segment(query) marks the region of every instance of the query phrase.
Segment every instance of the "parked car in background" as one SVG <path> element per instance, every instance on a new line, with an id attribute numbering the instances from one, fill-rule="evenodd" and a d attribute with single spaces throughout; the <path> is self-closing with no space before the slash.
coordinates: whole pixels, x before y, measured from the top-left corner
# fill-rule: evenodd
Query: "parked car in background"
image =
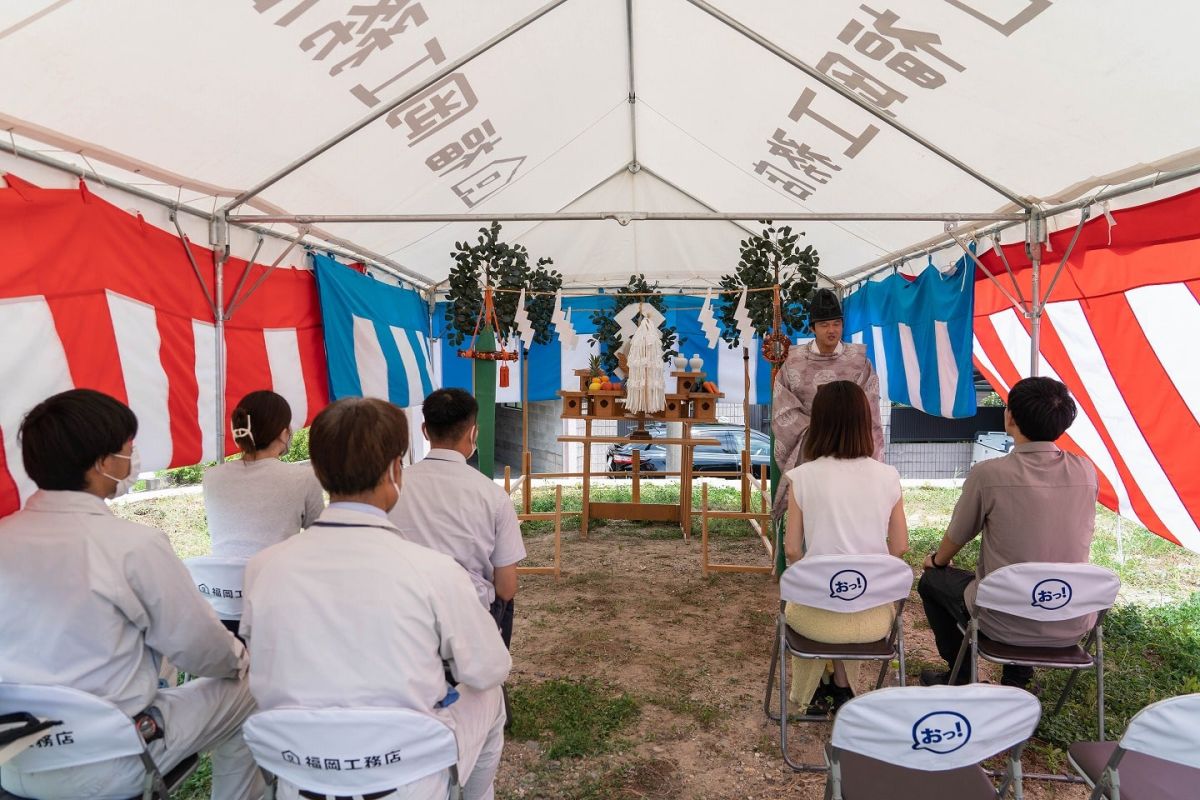
<path id="1" fill-rule="evenodd" d="M 693 452 L 693 471 L 698 472 L 741 472 L 741 453 L 745 446 L 745 428 L 739 425 L 725 424 L 692 425 L 692 437 L 699 439 L 717 439 L 718 445 L 697 445 Z M 615 472 L 632 470 L 633 452 L 638 450 L 641 472 L 661 472 L 666 470 L 666 447 L 651 440 L 611 446 L 608 452 L 608 470 Z M 750 451 L 752 472 L 756 477 L 767 476 L 770 466 L 770 438 L 758 430 L 751 430 Z M 666 426 L 647 426 L 654 439 L 666 437 Z"/>

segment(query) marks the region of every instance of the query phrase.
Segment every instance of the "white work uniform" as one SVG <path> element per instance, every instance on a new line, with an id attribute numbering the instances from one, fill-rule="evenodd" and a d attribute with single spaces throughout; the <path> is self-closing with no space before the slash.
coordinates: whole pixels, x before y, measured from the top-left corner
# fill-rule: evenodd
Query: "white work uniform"
<path id="1" fill-rule="evenodd" d="M 149 744 L 150 753 L 164 774 L 193 752 L 212 751 L 215 800 L 243 800 L 260 795 L 263 784 L 240 734 L 241 723 L 254 708 L 243 673 L 247 658 L 243 646 L 221 625 L 160 530 L 114 517 L 103 500 L 86 492 L 37 491 L 22 510 L 0 521 L 0 679 L 10 682 L 72 687 L 108 700 L 132 717 L 153 706 L 162 721 L 166 736 Z M 6 766 L 0 774 L 3 788 L 20 796 L 52 799 L 86 797 L 92 800 L 124 800 L 141 792 L 143 769 L 137 756 L 74 768 L 25 775 Z M 206 677 L 175 688 L 158 690 L 159 665 L 164 658 L 190 674 Z"/>
<path id="2" fill-rule="evenodd" d="M 452 557 L 468 571 L 483 607 L 489 607 L 495 598 L 494 568 L 514 565 L 526 557 L 518 519 L 509 496 L 489 478 L 467 464 L 465 457 L 457 450 L 433 449 L 424 459 L 403 471 L 403 489 L 398 503 L 388 516 L 406 540 L 422 545 Z"/>
<path id="3" fill-rule="evenodd" d="M 466 798 L 490 798 L 503 743 L 503 713 L 500 687 L 512 665 L 492 617 L 480 606 L 466 572 L 449 557 L 403 540 L 380 509 L 354 503 L 333 503 L 312 527 L 254 556 L 247 566 L 241 631 L 251 650 L 250 692 L 263 710 L 285 707 L 382 707 L 411 709 L 435 715 L 455 731 L 459 752 L 458 770 Z M 396 798 L 446 797 L 448 770 L 401 789 Z M 448 661 L 462 697 L 444 710 L 435 707 L 448 693 L 443 661 Z"/>
<path id="4" fill-rule="evenodd" d="M 310 525 L 325 507 L 323 491 L 309 463 L 284 463 L 277 458 L 261 458 L 252 461 L 236 460 L 214 466 L 204 473 L 203 493 L 213 556 L 247 558 Z"/>

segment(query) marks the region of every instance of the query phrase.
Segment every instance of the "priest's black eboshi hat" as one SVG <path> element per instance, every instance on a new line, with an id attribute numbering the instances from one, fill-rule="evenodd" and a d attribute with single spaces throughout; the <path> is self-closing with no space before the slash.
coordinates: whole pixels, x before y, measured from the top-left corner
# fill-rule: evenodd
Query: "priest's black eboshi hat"
<path id="1" fill-rule="evenodd" d="M 843 318 L 841 303 L 835 293 L 831 290 L 823 288 L 815 291 L 810 302 L 809 309 L 810 323 L 839 319 Z"/>

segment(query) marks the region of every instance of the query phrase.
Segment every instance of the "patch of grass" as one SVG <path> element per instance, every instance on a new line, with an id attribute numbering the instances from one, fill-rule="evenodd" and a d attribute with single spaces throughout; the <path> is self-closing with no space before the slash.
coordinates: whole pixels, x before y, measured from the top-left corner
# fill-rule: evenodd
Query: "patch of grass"
<path id="1" fill-rule="evenodd" d="M 691 718 L 704 729 L 709 729 L 722 719 L 723 713 L 717 705 L 696 699 L 687 688 L 702 683 L 704 677 L 708 675 L 707 667 L 702 666 L 694 672 L 681 667 L 671 667 L 662 671 L 657 681 L 659 690 L 645 696 L 645 700 L 677 715 Z"/>
<path id="2" fill-rule="evenodd" d="M 1117 606 L 1105 619 L 1105 697 L 1107 738 L 1116 739 L 1121 735 L 1131 717 L 1148 704 L 1169 697 L 1196 691 L 1200 686 L 1200 592 L 1178 605 L 1149 606 L 1133 604 Z M 1093 672 L 1082 673 L 1059 716 L 1044 715 L 1038 730 L 1038 737 L 1061 749 L 1076 741 L 1095 739 L 1097 733 L 1095 719 L 1095 680 Z M 1044 670 L 1037 675 L 1044 687 L 1042 696 L 1049 710 L 1068 679 L 1069 672 Z"/>
<path id="3" fill-rule="evenodd" d="M 184 559 L 196 556 L 207 555 L 211 552 L 211 542 L 207 528 L 207 522 L 202 496 L 198 494 L 191 494 L 134 502 L 115 504 L 110 507 L 116 516 L 160 529 L 167 534 L 177 555 Z"/>
<path id="4" fill-rule="evenodd" d="M 208 800 L 211 795 L 212 769 L 210 757 L 204 753 L 200 757 L 197 770 L 183 785 L 179 790 L 172 795 L 173 800 Z"/>
<path id="5" fill-rule="evenodd" d="M 640 714 L 638 701 L 626 693 L 619 693 L 593 679 L 551 680 L 534 684 L 520 684 L 509 687 L 510 705 L 513 715 L 511 735 L 514 739 L 544 741 L 547 747 L 546 758 L 581 757 L 604 752 L 610 745 L 611 737 Z"/>

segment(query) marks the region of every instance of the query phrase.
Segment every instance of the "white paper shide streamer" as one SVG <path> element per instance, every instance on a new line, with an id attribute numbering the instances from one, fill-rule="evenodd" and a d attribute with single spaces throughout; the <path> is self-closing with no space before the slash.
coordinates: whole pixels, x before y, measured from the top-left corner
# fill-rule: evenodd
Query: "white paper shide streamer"
<path id="1" fill-rule="evenodd" d="M 634 413 L 654 413 L 665 409 L 665 386 L 664 381 L 662 336 L 658 326 L 653 323 L 647 315 L 643 315 L 640 323 L 632 338 L 627 358 L 629 376 L 626 384 L 627 390 L 626 411 Z"/>
<path id="2" fill-rule="evenodd" d="M 552 314 L 552 322 L 559 337 L 563 348 L 570 350 L 575 347 L 577 336 L 572 326 L 569 315 L 563 313 L 561 290 L 555 294 L 554 308 Z"/>
<path id="3" fill-rule="evenodd" d="M 710 287 L 706 292 L 705 299 L 699 314 L 699 323 L 704 334 L 709 348 L 715 348 L 720 340 L 720 331 L 712 304 L 712 291 Z"/>
<path id="4" fill-rule="evenodd" d="M 755 337 L 756 332 L 748 312 L 747 305 L 747 291 L 744 289 L 735 310 L 734 317 L 739 334 L 741 347 L 749 347 L 751 342 Z"/>
<path id="5" fill-rule="evenodd" d="M 515 327 L 518 333 L 521 344 L 524 349 L 528 350 L 533 342 L 535 333 L 530 320 L 525 304 L 526 298 L 525 290 L 523 287 L 520 293 L 514 318 Z"/>

